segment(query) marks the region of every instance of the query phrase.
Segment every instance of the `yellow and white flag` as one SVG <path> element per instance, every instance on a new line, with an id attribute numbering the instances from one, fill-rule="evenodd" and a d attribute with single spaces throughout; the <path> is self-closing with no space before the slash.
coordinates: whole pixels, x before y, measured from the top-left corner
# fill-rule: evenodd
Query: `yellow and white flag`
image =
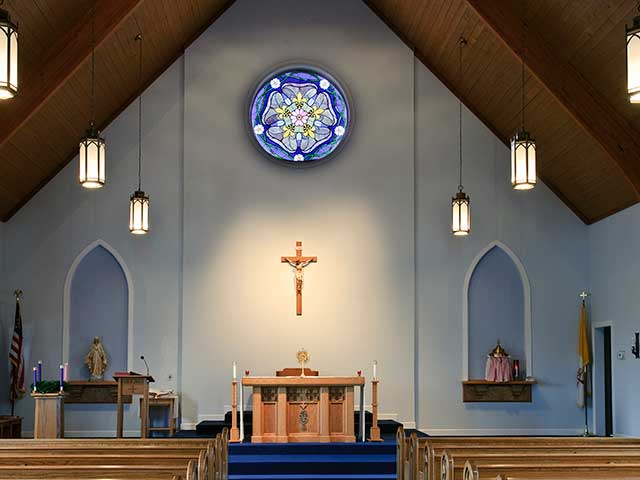
<path id="1" fill-rule="evenodd" d="M 579 366 L 577 374 L 577 403 L 578 407 L 583 408 L 585 407 L 585 394 L 588 389 L 588 366 L 591 362 L 588 338 L 587 321 L 587 315 L 585 303 L 583 302 L 581 307 L 578 346 L 578 354 Z"/>

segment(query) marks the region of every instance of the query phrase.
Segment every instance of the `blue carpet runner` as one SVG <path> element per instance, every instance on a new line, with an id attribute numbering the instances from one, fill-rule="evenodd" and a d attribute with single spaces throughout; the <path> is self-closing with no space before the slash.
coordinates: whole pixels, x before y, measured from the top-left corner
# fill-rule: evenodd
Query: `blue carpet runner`
<path id="1" fill-rule="evenodd" d="M 350 444 L 346 443 L 252 444 L 231 444 L 229 452 L 229 480 L 296 480 L 300 479 L 313 480 L 390 480 L 396 478 L 396 447 L 394 438 L 389 438 L 383 443 L 360 443 Z"/>

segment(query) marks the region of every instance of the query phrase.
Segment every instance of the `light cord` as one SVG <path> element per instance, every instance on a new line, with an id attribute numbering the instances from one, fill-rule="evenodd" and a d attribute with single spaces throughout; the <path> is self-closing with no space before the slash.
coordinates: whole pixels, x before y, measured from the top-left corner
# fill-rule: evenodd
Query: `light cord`
<path id="1" fill-rule="evenodd" d="M 521 91 L 522 101 L 521 115 L 522 119 L 522 131 L 525 132 L 525 74 L 526 52 L 526 0 L 522 0 L 522 66 L 521 64 L 522 72 L 522 87 Z"/>
<path id="2" fill-rule="evenodd" d="M 91 60 L 91 103 L 90 107 L 91 111 L 91 128 L 93 129 L 95 125 L 95 62 L 95 0 L 92 3 L 92 9 L 91 32 L 92 49 Z"/>
<path id="3" fill-rule="evenodd" d="M 462 106 L 461 93 L 458 98 L 459 98 L 459 190 L 461 193 L 464 189 L 462 184 L 463 162 L 463 144 L 462 121 Z M 460 37 L 459 42 L 459 69 L 458 76 L 459 74 L 460 93 L 463 89 L 462 58 L 463 47 L 467 42 L 464 37 Z"/>
<path id="4" fill-rule="evenodd" d="M 138 81 L 139 85 L 139 106 L 138 110 L 139 130 L 138 141 L 139 139 L 138 160 L 138 191 L 141 191 L 141 176 L 142 154 L 142 74 L 143 70 L 142 51 L 142 34 L 137 34 L 136 39 L 139 43 L 139 77 Z"/>

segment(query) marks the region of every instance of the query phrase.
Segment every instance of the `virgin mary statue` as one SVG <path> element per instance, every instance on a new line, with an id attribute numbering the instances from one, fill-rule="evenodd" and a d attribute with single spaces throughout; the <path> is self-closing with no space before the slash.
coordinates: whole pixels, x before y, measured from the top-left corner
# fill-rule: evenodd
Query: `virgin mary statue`
<path id="1" fill-rule="evenodd" d="M 85 362 L 91 374 L 91 381 L 103 380 L 107 365 L 107 355 L 101 343 L 100 338 L 96 336 L 93 340 L 91 347 L 85 358 Z"/>

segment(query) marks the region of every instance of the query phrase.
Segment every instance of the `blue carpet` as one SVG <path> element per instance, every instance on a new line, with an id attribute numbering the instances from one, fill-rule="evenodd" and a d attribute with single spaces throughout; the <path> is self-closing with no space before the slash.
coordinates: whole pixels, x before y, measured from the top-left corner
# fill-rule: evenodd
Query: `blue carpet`
<path id="1" fill-rule="evenodd" d="M 383 443 L 303 443 L 281 444 L 231 444 L 229 452 L 229 480 L 296 480 L 300 479 L 313 480 L 388 480 L 396 478 L 395 466 L 396 456 L 395 439 L 389 438 Z"/>

